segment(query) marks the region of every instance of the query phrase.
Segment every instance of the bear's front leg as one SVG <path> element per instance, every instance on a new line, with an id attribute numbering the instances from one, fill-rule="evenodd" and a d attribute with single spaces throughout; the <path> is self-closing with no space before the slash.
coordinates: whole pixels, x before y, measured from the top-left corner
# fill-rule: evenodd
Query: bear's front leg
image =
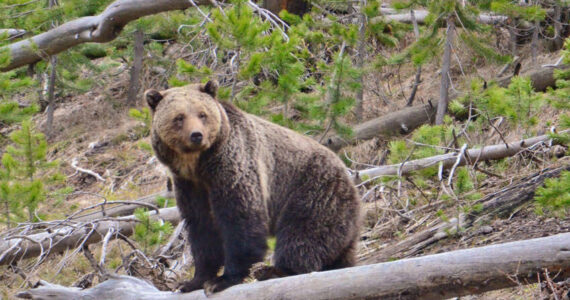
<path id="1" fill-rule="evenodd" d="M 240 283 L 248 276 L 251 266 L 255 263 L 263 260 L 267 247 L 267 217 L 259 189 L 243 186 L 239 183 L 233 188 L 213 188 L 210 197 L 216 223 L 220 231 L 224 247 L 224 272 L 222 276 L 205 283 L 204 288 L 206 295 L 221 291 L 229 287 Z"/>
<path id="2" fill-rule="evenodd" d="M 182 282 L 179 287 L 180 291 L 184 293 L 189 292 L 203 288 L 204 283 L 215 278 L 224 261 L 224 256 L 221 236 L 213 220 L 207 194 L 205 190 L 188 181 L 179 179 L 175 179 L 175 186 L 177 205 L 182 217 L 185 221 L 192 254 L 195 264 L 194 278 L 189 281 Z"/>

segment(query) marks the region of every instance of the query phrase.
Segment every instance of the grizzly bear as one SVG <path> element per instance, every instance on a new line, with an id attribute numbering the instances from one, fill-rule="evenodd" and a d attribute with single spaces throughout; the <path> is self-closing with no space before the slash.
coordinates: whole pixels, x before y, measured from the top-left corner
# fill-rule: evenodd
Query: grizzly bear
<path id="1" fill-rule="evenodd" d="M 216 101 L 217 82 L 211 81 L 204 85 L 196 84 L 161 91 L 149 90 L 144 93 L 152 112 L 151 140 L 157 158 L 170 169 L 174 184 L 177 206 L 186 224 L 192 253 L 195 263 L 194 279 L 181 284 L 181 292 L 187 292 L 203 288 L 208 295 L 242 282 L 254 263 L 262 261 L 267 249 L 267 238 L 270 234 L 276 237 L 273 268 L 278 277 L 351 266 L 354 262 L 354 253 L 359 234 L 359 197 L 341 160 L 334 153 L 310 138 L 241 111 L 231 104 Z M 224 267 L 223 276 L 217 276 L 220 267 Z"/>

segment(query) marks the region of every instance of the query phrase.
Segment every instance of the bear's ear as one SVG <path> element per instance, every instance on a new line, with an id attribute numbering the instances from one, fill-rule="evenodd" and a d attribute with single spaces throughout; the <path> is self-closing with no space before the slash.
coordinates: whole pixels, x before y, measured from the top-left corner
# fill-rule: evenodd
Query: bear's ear
<path id="1" fill-rule="evenodd" d="M 156 107 L 163 98 L 163 95 L 158 91 L 154 89 L 150 89 L 145 91 L 144 96 L 150 108 L 154 111 Z"/>
<path id="2" fill-rule="evenodd" d="M 208 94 L 214 98 L 216 97 L 218 88 L 219 86 L 218 82 L 215 80 L 209 80 L 205 85 L 200 87 L 200 91 Z"/>

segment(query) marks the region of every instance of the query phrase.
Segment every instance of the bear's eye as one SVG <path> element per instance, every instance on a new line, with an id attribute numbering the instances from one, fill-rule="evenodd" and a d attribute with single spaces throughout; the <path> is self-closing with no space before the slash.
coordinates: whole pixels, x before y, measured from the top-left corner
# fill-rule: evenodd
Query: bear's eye
<path id="1" fill-rule="evenodd" d="M 176 123 L 183 121 L 185 117 L 184 116 L 183 114 L 181 114 L 177 115 L 174 119 L 174 122 L 178 122 Z"/>
<path id="2" fill-rule="evenodd" d="M 205 120 L 207 119 L 207 115 L 203 112 L 202 111 L 199 115 L 199 118 Z"/>

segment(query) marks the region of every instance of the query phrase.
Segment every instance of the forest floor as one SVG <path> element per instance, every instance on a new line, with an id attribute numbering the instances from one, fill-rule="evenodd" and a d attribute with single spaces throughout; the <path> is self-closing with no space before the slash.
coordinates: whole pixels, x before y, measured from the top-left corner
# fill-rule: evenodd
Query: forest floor
<path id="1" fill-rule="evenodd" d="M 62 99 L 55 112 L 54 135 L 50 137 L 50 158 L 62 161 L 62 171 L 68 178 L 67 183 L 77 191 L 59 203 L 45 202 L 39 207 L 47 219 L 61 219 L 80 208 L 106 200 L 133 200 L 165 189 L 167 171 L 139 142 L 150 143 L 149 137 L 142 137 L 143 124 L 129 117 L 127 110 L 120 104 L 125 101 L 128 84 L 128 72 L 124 71 L 113 77 L 98 75 L 96 86 L 89 92 Z M 415 199 L 417 207 L 429 204 L 433 205 L 419 211 L 409 219 L 403 218 L 390 208 L 395 200 L 378 193 L 363 205 L 364 223 L 362 244 L 359 255 L 363 259 L 439 221 L 438 210 L 453 216 L 456 208 L 451 203 L 438 200 L 438 195 L 428 194 L 429 201 L 411 189 L 404 191 L 400 199 Z M 492 219 L 483 224 L 479 224 L 462 235 L 446 238 L 428 246 L 413 256 L 418 256 L 486 245 L 546 236 L 570 231 L 570 219 L 535 214 L 534 204 L 530 203 L 515 210 L 511 215 Z M 413 82 L 415 67 L 391 67 L 381 75 L 369 75 L 365 87 L 365 118 L 377 117 L 404 107 Z M 64 267 L 59 265 L 61 257 L 55 254 L 31 274 L 23 274 L 7 267 L 0 267 L 0 294 L 9 299 L 18 291 L 28 287 L 22 277 L 27 277 L 28 281 L 41 278 L 48 281 L 65 285 L 74 283 L 83 275 L 93 271 L 86 259 L 80 255 Z M 519 179 L 551 166 L 568 165 L 570 162 L 567 157 L 556 161 L 544 161 L 538 165 L 523 158 L 512 158 L 520 161 L 503 169 L 500 178 L 488 177 L 478 184 L 477 192 L 487 195 Z M 476 77 L 492 80 L 503 66 L 481 63 L 472 63 L 468 54 L 457 49 L 457 58 L 452 64 L 454 89 L 458 91 L 465 90 L 471 79 Z M 388 140 L 375 139 L 341 150 L 340 155 L 350 153 L 351 159 L 362 164 L 377 164 L 386 151 Z M 437 102 L 440 82 L 438 61 L 423 68 L 422 75 L 423 80 L 414 103 Z M 466 299 L 521 299 L 540 298 L 540 288 L 535 284 L 461 298 Z M 561 56 L 560 52 L 539 55 L 538 64 L 553 63 Z M 520 50 L 523 68 L 521 74 L 530 68 L 529 49 L 524 45 Z M 524 137 L 522 130 L 514 129 L 504 133 L 505 140 L 513 141 Z M 479 139 L 489 144 L 500 143 L 500 137 L 482 131 Z M 71 166 L 74 160 L 78 166 L 92 171 L 106 178 L 103 182 L 90 175 L 78 171 Z M 547 129 L 546 123 L 550 112 L 544 111 L 539 117 L 544 133 Z M 380 85 L 390 102 L 385 102 L 374 92 Z M 42 113 L 33 119 L 39 128 L 46 119 Z M 146 77 L 144 87 L 156 79 Z M 144 107 L 143 101 L 139 99 L 138 108 Z"/>

